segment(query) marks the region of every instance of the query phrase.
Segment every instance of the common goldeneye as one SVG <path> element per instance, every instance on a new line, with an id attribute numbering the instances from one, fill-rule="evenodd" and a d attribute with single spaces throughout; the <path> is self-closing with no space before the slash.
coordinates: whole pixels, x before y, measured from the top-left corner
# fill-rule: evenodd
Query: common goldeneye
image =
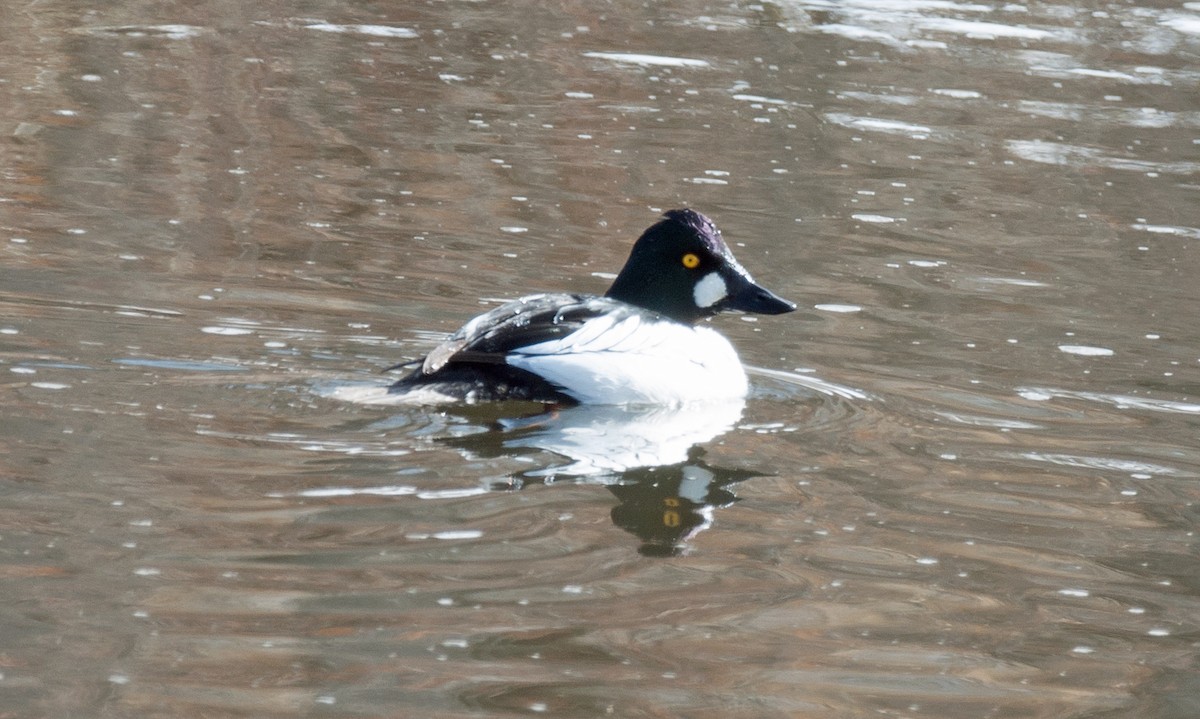
<path id="1" fill-rule="evenodd" d="M 618 276 L 604 297 L 561 293 L 528 295 L 475 317 L 422 359 L 415 370 L 388 388 L 395 399 L 421 402 L 523 400 L 548 403 L 626 405 L 639 404 L 672 405 L 708 400 L 742 398 L 747 390 L 746 374 L 731 343 L 713 329 L 696 323 L 726 309 L 774 315 L 793 311 L 796 306 L 757 284 L 733 256 L 711 219 L 691 209 L 671 210 L 641 235 Z"/>

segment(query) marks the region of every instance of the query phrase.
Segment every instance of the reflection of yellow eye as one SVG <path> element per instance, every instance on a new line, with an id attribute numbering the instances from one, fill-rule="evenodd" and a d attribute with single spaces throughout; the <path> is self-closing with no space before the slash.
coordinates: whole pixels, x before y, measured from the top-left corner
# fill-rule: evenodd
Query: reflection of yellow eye
<path id="1" fill-rule="evenodd" d="M 688 253 L 682 256 L 681 261 L 684 267 L 690 269 L 696 268 L 700 263 L 700 258 L 695 253 Z"/>

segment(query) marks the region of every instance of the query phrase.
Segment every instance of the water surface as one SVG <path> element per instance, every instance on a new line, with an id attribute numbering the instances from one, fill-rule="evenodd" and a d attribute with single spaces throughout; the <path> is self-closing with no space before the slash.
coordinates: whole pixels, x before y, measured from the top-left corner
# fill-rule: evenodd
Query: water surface
<path id="1" fill-rule="evenodd" d="M 88 4 L 61 0 L 5 11 L 0 26 L 0 445 L 0 691 L 7 716 L 182 716 L 1195 717 L 1200 711 L 1197 556 L 1200 218 L 1200 4 L 811 1 L 532 4 L 528 3 Z M 687 205 L 710 214 L 756 279 L 802 306 L 791 316 L 717 318 L 752 370 L 748 401 L 699 411 L 580 409 L 543 416 L 538 406 L 390 407 L 359 401 L 389 380 L 380 370 L 423 353 L 474 313 L 533 290 L 602 292 L 639 232 L 667 208 Z"/>

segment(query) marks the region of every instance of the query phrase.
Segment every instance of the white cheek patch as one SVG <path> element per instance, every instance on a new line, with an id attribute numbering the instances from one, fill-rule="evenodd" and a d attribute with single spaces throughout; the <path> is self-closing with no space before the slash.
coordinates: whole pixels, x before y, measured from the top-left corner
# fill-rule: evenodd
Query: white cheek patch
<path id="1" fill-rule="evenodd" d="M 716 272 L 711 272 L 696 283 L 693 293 L 694 301 L 697 307 L 708 308 L 727 297 L 728 289 L 725 280 Z"/>

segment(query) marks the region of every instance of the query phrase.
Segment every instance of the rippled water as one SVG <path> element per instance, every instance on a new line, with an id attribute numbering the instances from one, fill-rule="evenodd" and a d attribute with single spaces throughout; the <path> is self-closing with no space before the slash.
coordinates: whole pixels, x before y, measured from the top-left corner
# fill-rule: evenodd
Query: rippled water
<path id="1" fill-rule="evenodd" d="M 1184 717 L 1200 716 L 1197 542 L 1200 404 L 1200 260 L 1200 3 L 1037 3 L 859 0 L 764 3 L 111 3 L 102 8 L 61 0 L 0 11 L 0 447 L 0 691 L 3 716 L 207 716 Z M 387 366 L 418 356 L 480 309 L 533 290 L 603 291 L 636 236 L 663 209 L 687 204 L 712 215 L 756 279 L 802 306 L 792 316 L 717 318 L 751 367 L 752 397 L 699 411 L 575 409 L 547 415 L 536 405 L 419 408 L 372 405 Z"/>

